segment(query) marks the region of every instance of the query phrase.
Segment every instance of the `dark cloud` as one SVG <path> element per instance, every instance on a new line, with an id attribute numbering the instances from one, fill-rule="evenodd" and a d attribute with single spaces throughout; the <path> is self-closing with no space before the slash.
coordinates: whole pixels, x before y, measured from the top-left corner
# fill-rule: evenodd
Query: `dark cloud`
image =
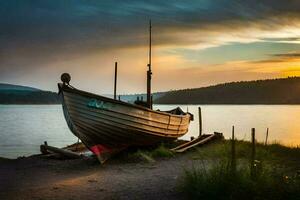
<path id="1" fill-rule="evenodd" d="M 298 37 L 284 37 L 286 38 L 282 37 L 283 38 L 279 37 L 277 38 L 264 38 L 261 40 L 268 42 L 280 42 L 284 41 L 289 42 L 295 42 L 300 41 L 300 38 Z"/>
<path id="2" fill-rule="evenodd" d="M 280 54 L 274 54 L 271 56 L 282 58 L 300 58 L 300 53 L 284 53 Z"/>
<path id="3" fill-rule="evenodd" d="M 292 60 L 299 59 L 300 57 L 300 53 L 294 52 L 290 52 L 292 53 L 285 53 L 275 54 L 271 54 L 268 56 L 272 58 L 267 59 L 263 59 L 259 60 L 249 61 L 249 63 L 259 64 L 268 63 L 279 63 L 288 62 Z"/>
<path id="4" fill-rule="evenodd" d="M 202 26 L 213 24 L 221 24 L 230 20 L 239 21 L 247 21 L 260 20 L 278 14 L 297 14 L 300 10 L 300 1 L 291 1 L 287 2 L 270 0 L 256 1 L 219 0 L 215 1 L 202 0 L 192 1 L 144 1 L 136 0 L 126 1 L 107 0 L 97 1 L 77 0 L 71 1 L 49 0 L 41 1 L 33 0 L 21 1 L 11 0 L 13 1 L 1 1 L 0 11 L 1 33 L 1 38 L 6 41 L 20 43 L 24 45 L 31 45 L 43 44 L 66 47 L 75 43 L 79 43 L 79 47 L 85 43 L 88 47 L 92 44 L 108 46 L 115 45 L 141 45 L 141 38 L 134 37 L 145 32 L 145 27 L 147 27 L 147 20 L 151 18 L 159 30 L 168 31 L 174 29 L 200 28 Z M 121 40 L 115 36 L 124 37 L 124 40 Z"/>
<path id="5" fill-rule="evenodd" d="M 248 63 L 258 64 L 262 64 L 267 63 L 265 64 L 270 63 L 281 63 L 286 62 L 286 59 L 263 59 L 261 60 L 249 61 Z"/>

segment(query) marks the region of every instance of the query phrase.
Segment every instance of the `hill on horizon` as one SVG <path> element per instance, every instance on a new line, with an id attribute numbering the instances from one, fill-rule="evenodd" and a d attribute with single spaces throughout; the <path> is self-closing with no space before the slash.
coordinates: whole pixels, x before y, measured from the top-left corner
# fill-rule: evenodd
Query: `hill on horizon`
<path id="1" fill-rule="evenodd" d="M 166 92 L 163 96 L 156 100 L 155 103 L 160 104 L 300 104 L 300 77 L 290 77 L 286 78 L 270 79 L 265 80 L 247 81 L 233 82 L 220 84 L 206 87 L 189 89 L 178 90 Z"/>
<path id="2" fill-rule="evenodd" d="M 60 104 L 60 100 L 57 94 L 57 93 L 49 91 L 45 91 L 35 88 L 26 86 L 16 85 L 12 84 L 0 83 L 0 104 Z"/>
<path id="3" fill-rule="evenodd" d="M 36 91 L 41 91 L 41 90 L 36 88 L 25 86 L 18 85 L 5 83 L 0 83 L 0 92 L 5 92 L 3 91 L 7 92 L 12 91 L 12 92 L 21 91 L 27 91 L 31 92 Z"/>

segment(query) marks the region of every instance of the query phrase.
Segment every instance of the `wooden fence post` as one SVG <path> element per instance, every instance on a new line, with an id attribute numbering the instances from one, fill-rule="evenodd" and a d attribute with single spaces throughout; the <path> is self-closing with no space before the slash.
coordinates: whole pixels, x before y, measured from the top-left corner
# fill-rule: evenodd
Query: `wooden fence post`
<path id="1" fill-rule="evenodd" d="M 267 128 L 266 134 L 265 145 L 267 145 L 268 137 L 269 132 L 269 128 Z"/>
<path id="2" fill-rule="evenodd" d="M 255 139 L 255 128 L 252 128 L 251 131 L 251 136 L 252 140 L 251 138 L 252 146 L 251 160 L 251 164 L 250 168 L 251 172 L 251 177 L 254 178 L 255 176 L 255 165 L 254 167 L 255 159 L 256 150 L 255 147 L 256 149 L 255 142 L 256 144 Z"/>
<path id="3" fill-rule="evenodd" d="M 235 130 L 233 125 L 232 127 L 232 131 L 231 146 L 231 169 L 233 174 L 235 173 L 236 169 L 236 157 L 235 142 Z"/>
<path id="4" fill-rule="evenodd" d="M 202 118 L 201 107 L 198 107 L 199 122 L 199 138 L 202 134 Z"/>

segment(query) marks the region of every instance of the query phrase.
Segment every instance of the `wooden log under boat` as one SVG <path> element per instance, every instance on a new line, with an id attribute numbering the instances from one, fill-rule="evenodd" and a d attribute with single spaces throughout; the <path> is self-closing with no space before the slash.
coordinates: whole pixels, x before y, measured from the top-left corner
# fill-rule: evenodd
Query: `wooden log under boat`
<path id="1" fill-rule="evenodd" d="M 62 96 L 63 102 L 63 109 L 66 121 L 70 129 L 93 153 L 97 155 L 101 162 L 107 159 L 100 156 L 113 152 L 117 152 L 131 145 L 139 146 L 146 145 L 152 145 L 161 142 L 173 140 L 184 135 L 188 130 L 189 124 L 192 118 L 191 114 L 182 112 L 179 108 L 175 110 L 168 112 L 156 111 L 142 106 L 131 104 L 86 92 L 76 89 L 66 83 L 63 84 L 59 83 L 59 92 Z"/>
<path id="2" fill-rule="evenodd" d="M 50 152 L 62 155 L 62 156 L 73 159 L 79 158 L 83 157 L 81 155 L 75 152 L 65 149 L 57 148 L 58 147 L 49 146 L 45 144 L 40 146 L 41 152 L 44 154 Z"/>

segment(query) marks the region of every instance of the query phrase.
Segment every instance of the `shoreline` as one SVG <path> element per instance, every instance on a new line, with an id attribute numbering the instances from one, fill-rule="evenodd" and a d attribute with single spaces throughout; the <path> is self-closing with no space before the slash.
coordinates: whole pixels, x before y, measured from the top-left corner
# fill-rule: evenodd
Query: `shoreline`
<path id="1" fill-rule="evenodd" d="M 204 167 L 208 169 L 226 157 L 228 148 L 231 143 L 227 140 L 222 141 L 216 141 L 200 147 L 197 147 L 187 152 L 178 154 L 164 154 L 167 152 L 162 152 L 154 154 L 154 150 L 139 150 L 132 152 L 126 152 L 112 158 L 102 165 L 100 165 L 95 157 L 87 157 L 69 160 L 56 159 L 41 155 L 37 155 L 16 159 L 10 159 L 0 158 L 0 199 L 64 199 L 122 199 L 185 199 L 184 194 L 177 189 L 185 172 L 199 167 Z M 257 144 L 257 159 L 262 160 L 267 164 L 274 166 L 288 174 L 292 174 L 300 170 L 300 149 L 285 147 L 277 144 L 267 145 Z M 250 143 L 237 141 L 237 155 L 238 159 L 245 160 L 248 154 Z"/>
<path id="2" fill-rule="evenodd" d="M 0 156 L 0 163 L 1 165 L 1 161 L 12 161 L 27 158 L 39 156 L 42 156 L 42 154 L 37 152 L 26 156 L 22 155 L 17 156 L 16 158 L 9 158 L 4 156 Z M 300 148 L 300 144 L 294 144 L 290 145 L 282 143 L 279 141 L 276 140 L 268 142 L 268 145 L 279 145 L 286 148 L 294 149 L 298 149 Z M 239 140 L 238 138 L 238 141 L 243 142 L 249 142 L 251 141 L 245 140 Z M 226 138 L 223 140 L 227 141 L 230 141 L 230 138 Z M 69 146 L 75 145 L 73 144 L 60 148 L 67 148 Z M 261 144 L 263 143 L 259 142 L 257 143 Z M 187 140 L 181 140 L 184 141 L 189 141 Z"/>

